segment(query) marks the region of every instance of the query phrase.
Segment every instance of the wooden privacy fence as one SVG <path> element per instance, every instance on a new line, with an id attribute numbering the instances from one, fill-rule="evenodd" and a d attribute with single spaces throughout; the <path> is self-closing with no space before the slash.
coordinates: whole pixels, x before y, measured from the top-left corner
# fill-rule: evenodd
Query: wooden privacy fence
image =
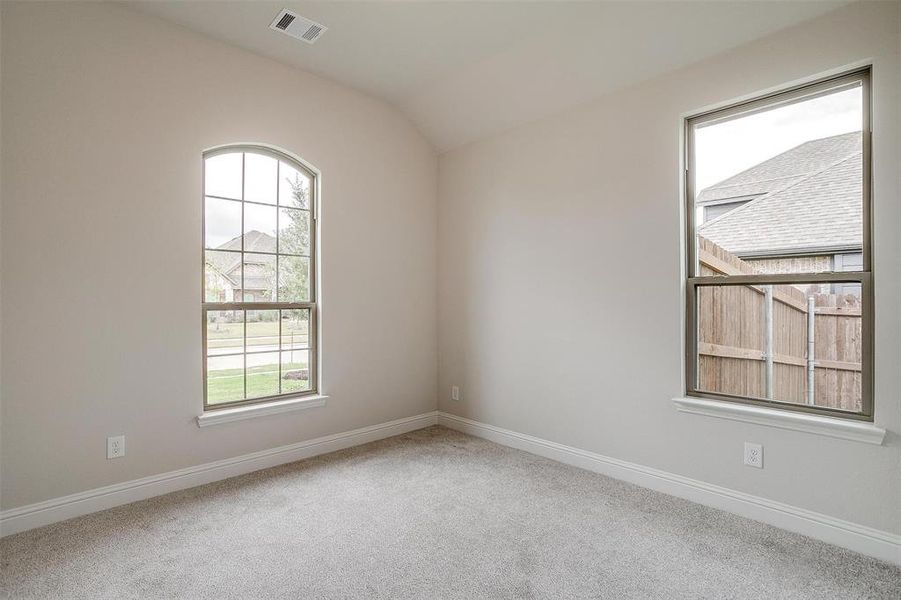
<path id="1" fill-rule="evenodd" d="M 698 287 L 698 382 L 700 389 L 712 392 L 858 411 L 862 409 L 862 331 L 860 298 L 853 294 L 807 293 L 792 285 L 727 285 Z M 698 256 L 702 275 L 736 275 L 757 273 L 753 266 L 706 239 L 698 236 Z"/>

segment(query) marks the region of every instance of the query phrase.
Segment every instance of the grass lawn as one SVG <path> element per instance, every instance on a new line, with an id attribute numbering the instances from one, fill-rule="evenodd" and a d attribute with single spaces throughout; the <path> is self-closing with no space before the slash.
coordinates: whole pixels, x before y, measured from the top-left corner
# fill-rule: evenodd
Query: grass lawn
<path id="1" fill-rule="evenodd" d="M 207 343 L 209 348 L 224 348 L 241 345 L 241 340 L 244 335 L 244 323 L 220 323 L 208 324 L 207 335 Z M 279 328 L 279 321 L 247 322 L 247 347 L 278 344 Z M 296 345 L 308 345 L 308 322 L 287 319 L 282 321 L 282 335 L 286 343 L 292 343 Z"/>
<path id="2" fill-rule="evenodd" d="M 277 364 L 270 364 L 247 368 L 247 399 L 286 393 L 309 390 L 310 382 L 296 379 L 281 379 L 281 393 L 279 389 L 279 373 Z M 244 399 L 244 378 L 243 369 L 224 369 L 208 372 L 207 377 L 207 403 L 213 404 Z M 308 365 L 304 363 L 293 363 L 282 365 L 284 372 L 301 369 L 306 369 Z"/>

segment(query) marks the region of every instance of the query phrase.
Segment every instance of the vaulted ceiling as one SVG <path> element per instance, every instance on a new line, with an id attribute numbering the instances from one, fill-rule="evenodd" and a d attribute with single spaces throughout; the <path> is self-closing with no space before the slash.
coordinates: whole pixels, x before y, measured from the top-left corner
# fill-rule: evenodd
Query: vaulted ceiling
<path id="1" fill-rule="evenodd" d="M 387 100 L 406 114 L 440 152 L 585 102 L 600 95 L 689 64 L 847 4 L 848 0 L 709 2 L 630 2 L 408 1 L 294 1 L 190 2 L 182 0 L 129 1 L 128 6 L 323 76 Z M 270 21 L 285 7 L 330 28 L 313 46 L 269 29 Z"/>

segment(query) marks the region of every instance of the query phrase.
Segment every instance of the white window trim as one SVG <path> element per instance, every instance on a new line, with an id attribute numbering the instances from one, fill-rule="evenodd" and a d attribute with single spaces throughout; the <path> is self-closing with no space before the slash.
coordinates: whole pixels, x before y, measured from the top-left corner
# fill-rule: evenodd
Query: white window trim
<path id="1" fill-rule="evenodd" d="M 198 427 L 204 427 L 242 420 L 325 406 L 329 397 L 325 395 L 310 395 L 263 403 L 241 405 L 230 408 L 219 409 L 205 412 L 196 418 Z"/>
<path id="2" fill-rule="evenodd" d="M 317 314 L 312 331 L 315 332 L 315 348 L 310 348 L 310 357 L 315 366 L 316 385 L 313 393 L 307 392 L 297 396 L 284 397 L 284 394 L 267 399 L 245 402 L 228 407 L 207 406 L 205 388 L 203 399 L 203 410 L 197 421 L 198 427 L 326 405 L 328 397 L 322 393 L 323 386 L 321 352 L 322 342 L 321 301 L 320 276 L 321 270 L 320 218 L 322 175 L 318 168 L 292 152 L 269 144 L 256 142 L 237 142 L 209 148 L 202 153 L 204 162 L 209 155 L 222 151 L 244 152 L 256 150 L 272 155 L 279 160 L 293 161 L 309 173 L 313 180 L 313 196 L 310 203 L 311 225 L 313 232 L 311 266 L 313 273 L 311 284 L 313 291 L 311 301 Z M 203 385 L 206 389 L 206 321 L 202 324 L 204 372 Z M 205 183 L 202 198 L 205 203 L 206 192 Z M 252 408 L 257 410 L 238 410 L 243 408 Z M 203 298 L 205 281 L 201 289 Z M 203 216 L 206 217 L 204 203 Z"/>
<path id="3" fill-rule="evenodd" d="M 690 397 L 677 397 L 672 399 L 678 411 L 682 412 L 750 423 L 876 445 L 882 445 L 887 430 L 871 423 L 783 410 L 732 402 L 719 401 Z"/>
<path id="4" fill-rule="evenodd" d="M 863 337 L 867 341 L 862 359 L 863 373 L 863 412 L 856 415 L 872 419 L 875 408 L 875 395 L 873 391 L 875 377 L 873 356 L 875 352 L 873 325 L 874 313 L 874 295 L 872 291 L 871 243 L 872 227 L 872 161 L 870 141 L 872 126 L 870 99 L 872 94 L 871 63 L 862 63 L 859 67 L 844 73 L 832 73 L 824 78 L 800 82 L 796 88 L 774 89 L 761 95 L 752 95 L 735 103 L 712 106 L 703 112 L 683 114 L 682 160 L 680 165 L 683 172 L 681 191 L 683 202 L 681 213 L 682 304 L 681 319 L 684 333 L 682 337 L 683 398 L 672 398 L 679 410 L 751 422 L 881 445 L 886 431 L 870 423 L 857 422 L 846 428 L 833 426 L 845 420 L 845 412 L 819 406 L 819 411 L 806 413 L 796 409 L 789 403 L 772 403 L 772 409 L 761 404 L 752 406 L 761 412 L 756 421 L 741 408 L 753 405 L 736 403 L 736 411 L 715 409 L 708 405 L 731 407 L 733 403 L 722 400 L 710 400 L 687 395 L 701 392 L 689 371 L 689 366 L 698 364 L 696 348 L 697 334 L 692 337 L 688 327 L 691 317 L 686 301 L 693 279 L 700 280 L 705 278 L 692 276 L 693 253 L 691 249 L 696 232 L 693 221 L 697 215 L 695 201 L 687 202 L 692 195 L 692 171 L 689 167 L 690 146 L 688 133 L 691 122 L 715 112 L 720 113 L 741 109 L 757 103 L 764 105 L 772 98 L 823 85 L 829 85 L 839 80 L 859 78 L 863 81 L 864 98 L 863 155 L 865 159 L 862 266 L 861 270 L 810 274 L 797 274 L 799 279 L 806 277 L 813 283 L 816 279 L 832 283 L 831 279 L 822 275 L 840 275 L 853 272 L 860 276 L 856 282 L 837 277 L 835 283 L 856 283 L 862 286 L 862 295 L 869 304 L 869 318 L 863 317 Z M 809 416 L 824 419 L 823 423 L 810 419 L 782 419 L 783 412 Z M 681 400 L 698 404 L 691 411 L 679 406 Z M 742 397 L 744 401 L 754 402 L 760 398 Z M 762 275 L 748 275 L 749 278 L 762 278 Z M 737 418 L 734 414 L 742 414 L 748 418 Z M 728 277 L 707 279 L 719 279 L 725 282 Z"/>

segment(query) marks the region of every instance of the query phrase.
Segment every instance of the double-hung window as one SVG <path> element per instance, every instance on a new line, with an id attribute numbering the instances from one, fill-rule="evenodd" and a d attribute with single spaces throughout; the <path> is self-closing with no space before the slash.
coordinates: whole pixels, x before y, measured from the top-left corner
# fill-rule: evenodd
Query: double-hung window
<path id="1" fill-rule="evenodd" d="M 871 242 L 869 69 L 863 69 L 686 119 L 686 217 L 687 231 L 686 386 L 688 395 L 866 420 L 873 418 L 873 307 Z"/>
<path id="2" fill-rule="evenodd" d="M 316 289 L 317 175 L 298 161 L 281 152 L 258 146 L 229 146 L 204 153 L 203 269 L 202 329 L 204 353 L 204 410 L 312 394 L 317 392 L 317 326 L 318 310 Z"/>

